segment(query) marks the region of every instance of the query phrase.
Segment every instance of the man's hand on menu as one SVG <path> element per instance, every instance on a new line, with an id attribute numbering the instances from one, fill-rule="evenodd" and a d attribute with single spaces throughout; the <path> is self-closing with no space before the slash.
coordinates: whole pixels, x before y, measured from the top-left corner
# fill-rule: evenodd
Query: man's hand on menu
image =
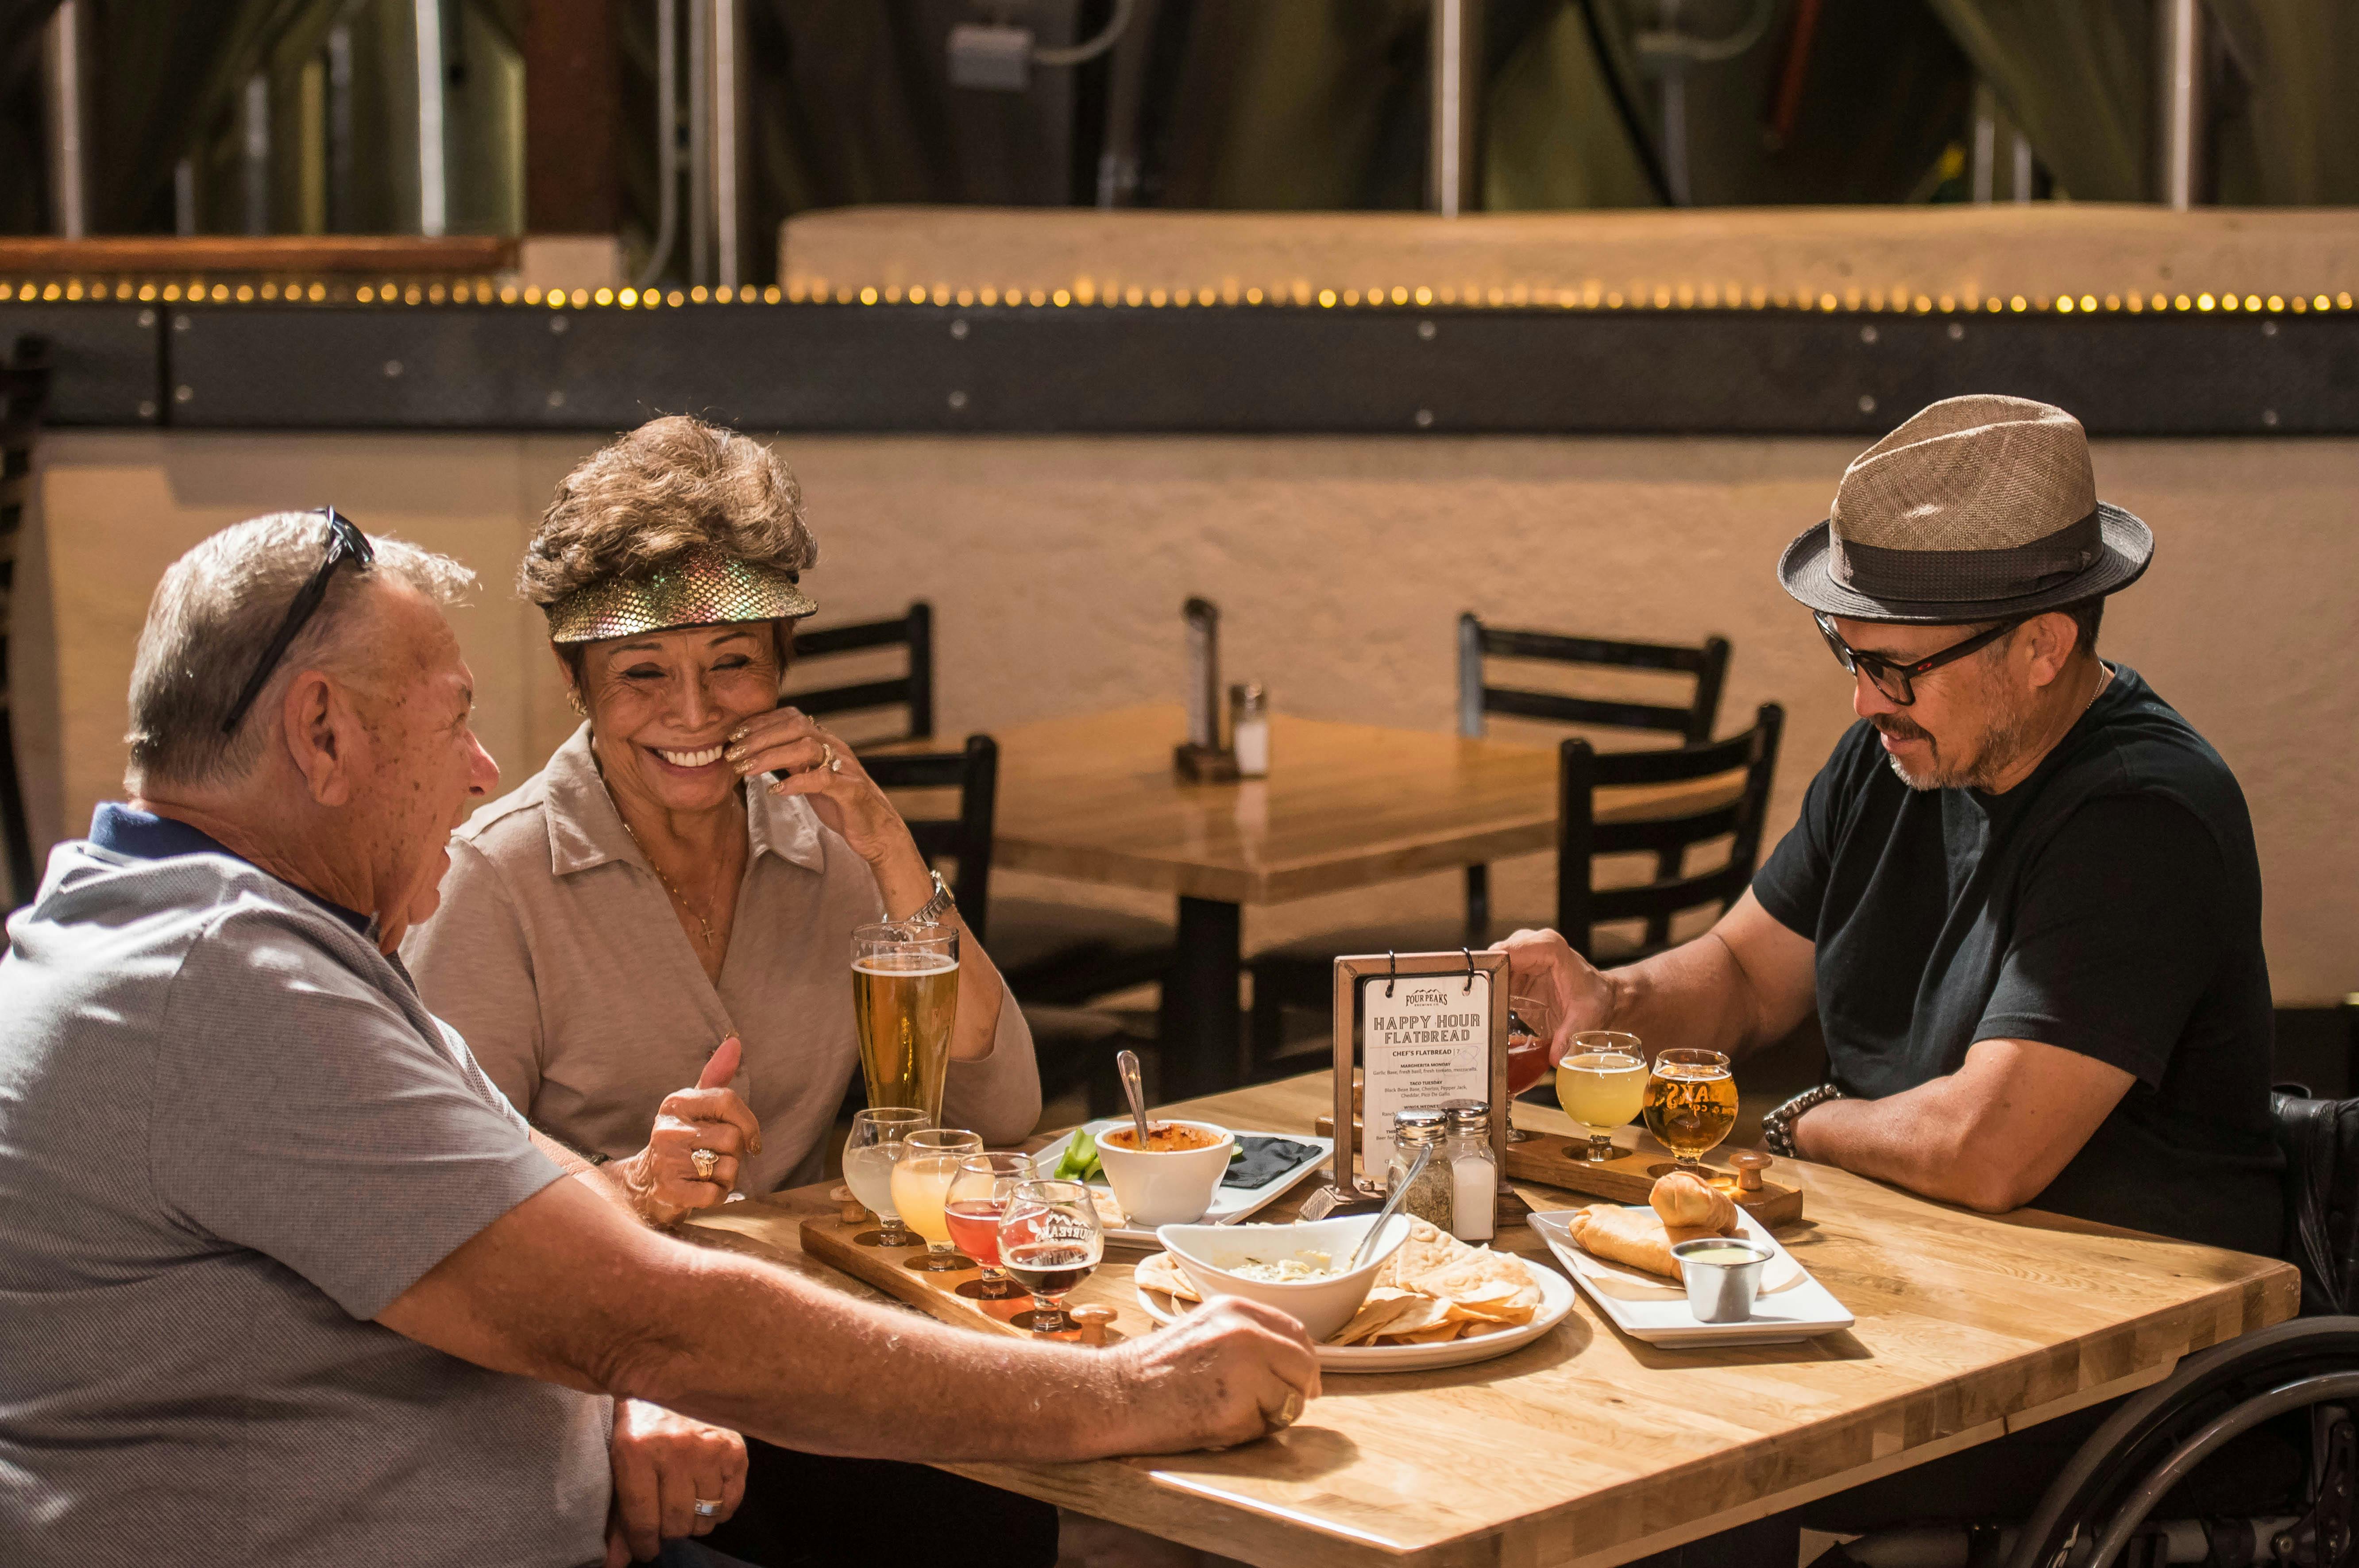
<path id="1" fill-rule="evenodd" d="M 1509 960 L 1510 993 L 1538 994 L 1552 1002 L 1557 1023 L 1548 1054 L 1552 1065 L 1561 1060 L 1573 1033 L 1610 1027 L 1614 1007 L 1614 990 L 1606 977 L 1576 952 L 1556 930 L 1519 929 L 1490 950 L 1506 953 Z"/>
<path id="2" fill-rule="evenodd" d="M 1134 1365 L 1125 1369 L 1129 1431 L 1116 1433 L 1109 1452 L 1141 1454 L 1169 1453 L 1245 1444 L 1284 1428 L 1321 1389 L 1316 1353 L 1299 1322 L 1269 1307 L 1235 1298 L 1219 1298 L 1187 1314 L 1179 1322 L 1125 1348 Z"/>
<path id="3" fill-rule="evenodd" d="M 694 1087 L 675 1092 L 661 1101 L 647 1148 L 610 1166 L 630 1198 L 634 1209 L 651 1223 L 668 1226 L 693 1211 L 721 1204 L 735 1184 L 742 1154 L 759 1154 L 762 1146 L 759 1123 L 739 1097 L 726 1087 L 736 1073 L 742 1058 L 742 1044 L 733 1035 L 724 1040 L 709 1060 Z M 698 1175 L 692 1154 L 701 1148 L 718 1154 L 710 1180 Z"/>
<path id="4" fill-rule="evenodd" d="M 636 1400 L 617 1400 L 610 1453 L 614 1485 L 607 1533 L 606 1568 L 657 1558 L 664 1540 L 703 1535 L 735 1511 L 742 1499 L 748 1464 L 743 1439 L 736 1433 Z M 695 1510 L 699 1500 L 718 1505 L 717 1512 L 701 1516 Z"/>

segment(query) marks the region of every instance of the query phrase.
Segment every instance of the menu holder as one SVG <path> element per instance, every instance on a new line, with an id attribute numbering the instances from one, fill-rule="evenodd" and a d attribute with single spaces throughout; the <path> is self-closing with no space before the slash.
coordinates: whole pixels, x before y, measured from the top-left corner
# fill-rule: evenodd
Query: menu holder
<path id="1" fill-rule="evenodd" d="M 1656 1178 L 1650 1173 L 1663 1159 L 1658 1152 L 1625 1149 L 1614 1160 L 1591 1162 L 1579 1154 L 1587 1141 L 1547 1133 L 1533 1133 L 1527 1141 L 1508 1146 L 1503 1167 L 1508 1178 L 1634 1205 L 1648 1202 Z M 1758 1173 L 1775 1163 L 1768 1156 L 1740 1149 L 1728 1157 L 1734 1170 L 1705 1162 L 1706 1174 L 1765 1226 L 1776 1227 L 1801 1220 L 1804 1204 L 1802 1191 Z M 1332 1115 L 1319 1117 L 1315 1131 L 1323 1136 L 1332 1134 Z M 1758 1184 L 1751 1189 L 1742 1184 L 1749 1177 Z"/>
<path id="2" fill-rule="evenodd" d="M 957 1286 L 981 1278 L 977 1270 L 934 1272 L 911 1270 L 903 1263 L 924 1250 L 923 1245 L 904 1249 L 861 1246 L 853 1238 L 874 1227 L 864 1211 L 857 1217 L 807 1217 L 799 1227 L 804 1252 L 944 1322 L 962 1327 L 1024 1339 L 1109 1345 L 1152 1331 L 1157 1325 L 1139 1304 L 1132 1284 L 1133 1264 L 1114 1259 L 1112 1247 L 1097 1269 L 1066 1298 L 1067 1311 L 1083 1324 L 1080 1331 L 1041 1336 L 1007 1321 L 1032 1305 L 1029 1296 L 1019 1292 L 1004 1300 L 980 1301 L 958 1294 Z"/>
<path id="3" fill-rule="evenodd" d="M 1481 1099 L 1493 1107 L 1491 1140 L 1503 1172 L 1507 1155 L 1507 1008 L 1504 990 L 1508 961 L 1505 954 L 1461 949 L 1448 952 L 1344 956 L 1334 959 L 1334 1117 L 1322 1124 L 1335 1130 L 1332 1194 L 1343 1204 L 1383 1196 L 1392 1111 L 1402 1108 L 1433 1108 L 1451 1099 Z M 1375 1107 L 1380 1130 L 1370 1137 L 1355 1114 L 1363 1096 Z"/>

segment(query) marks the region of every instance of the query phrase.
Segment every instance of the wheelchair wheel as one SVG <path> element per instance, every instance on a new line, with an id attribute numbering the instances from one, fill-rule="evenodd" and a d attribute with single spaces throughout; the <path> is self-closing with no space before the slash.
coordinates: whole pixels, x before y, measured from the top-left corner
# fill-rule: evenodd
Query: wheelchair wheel
<path id="1" fill-rule="evenodd" d="M 2008 1568 L 2114 1568 L 2117 1563 L 2292 1563 L 2319 1565 L 2344 1563 L 2353 1552 L 2354 1410 L 2359 1410 L 2359 1316 L 2300 1319 L 2245 1336 L 2187 1359 L 2169 1379 L 2130 1400 L 2088 1440 L 2051 1486 L 2015 1541 Z M 2309 1477 L 2293 1512 L 2173 1522 L 2167 1532 L 2149 1522 L 2156 1509 L 2203 1461 L 2243 1434 L 2306 1410 L 2312 1411 Z"/>

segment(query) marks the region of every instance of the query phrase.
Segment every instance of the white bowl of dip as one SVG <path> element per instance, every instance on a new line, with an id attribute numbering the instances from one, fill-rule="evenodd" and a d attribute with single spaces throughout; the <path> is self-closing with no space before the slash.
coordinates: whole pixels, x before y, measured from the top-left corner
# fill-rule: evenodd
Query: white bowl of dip
<path id="1" fill-rule="evenodd" d="M 1360 1268 L 1342 1271 L 1376 1217 L 1371 1214 L 1285 1226 L 1164 1225 L 1157 1237 L 1204 1297 L 1234 1296 L 1261 1303 L 1296 1318 L 1314 1343 L 1323 1342 L 1351 1321 L 1366 1299 L 1377 1271 L 1405 1244 L 1411 1232 L 1411 1218 L 1399 1213 L 1391 1217 Z"/>
<path id="2" fill-rule="evenodd" d="M 1186 1130 L 1186 1135 L 1201 1141 L 1200 1147 L 1163 1151 L 1125 1148 L 1115 1138 L 1135 1138 L 1136 1127 L 1126 1120 L 1096 1135 L 1100 1162 L 1116 1199 L 1134 1227 L 1144 1228 L 1197 1221 L 1208 1210 L 1236 1148 L 1234 1135 L 1223 1127 L 1201 1122 L 1150 1118 L 1150 1131 L 1159 1137 L 1168 1130 Z"/>

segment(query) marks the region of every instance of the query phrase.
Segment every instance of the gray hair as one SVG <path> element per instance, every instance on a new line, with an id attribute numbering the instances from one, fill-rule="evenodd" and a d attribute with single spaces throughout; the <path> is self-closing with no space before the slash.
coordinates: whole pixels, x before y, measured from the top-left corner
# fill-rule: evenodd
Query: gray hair
<path id="1" fill-rule="evenodd" d="M 305 667 L 344 669 L 353 665 L 354 603 L 364 573 L 343 568 L 333 574 L 325 600 L 285 654 L 234 734 L 223 734 L 222 726 L 271 642 L 294 599 L 323 559 L 326 524 L 319 512 L 288 512 L 257 517 L 222 530 L 199 544 L 168 568 L 152 599 L 139 640 L 129 692 L 127 787 L 136 794 L 151 780 L 190 784 L 230 783 L 245 776 L 261 756 L 278 696 L 293 672 Z M 461 602 L 475 574 L 448 557 L 395 539 L 372 535 L 375 562 L 365 576 L 397 579 L 446 608 Z"/>

